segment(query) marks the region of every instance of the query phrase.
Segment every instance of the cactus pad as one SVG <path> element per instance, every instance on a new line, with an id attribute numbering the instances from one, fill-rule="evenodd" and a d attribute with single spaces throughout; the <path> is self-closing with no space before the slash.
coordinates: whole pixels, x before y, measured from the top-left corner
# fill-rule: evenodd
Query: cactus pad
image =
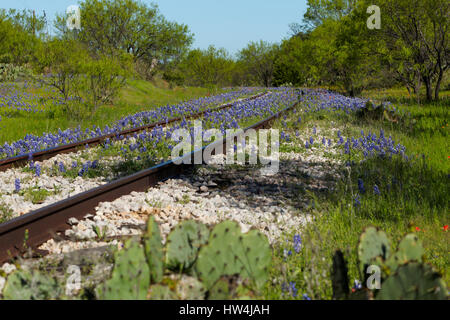
<path id="1" fill-rule="evenodd" d="M 183 300 L 203 300 L 205 297 L 206 290 L 201 282 L 195 278 L 187 276 L 183 276 L 178 282 L 176 286 L 176 292 L 179 298 Z"/>
<path id="2" fill-rule="evenodd" d="M 196 272 L 209 290 L 221 276 L 232 275 L 240 275 L 242 279 L 249 279 L 259 288 L 264 284 L 268 276 L 268 270 L 271 260 L 271 250 L 267 238 L 258 231 L 252 230 L 246 234 L 242 234 L 239 226 L 236 222 L 230 221 L 225 221 L 215 226 L 210 236 L 208 244 L 202 247 L 199 253 L 196 265 Z"/>
<path id="3" fill-rule="evenodd" d="M 397 251 L 388 259 L 387 264 L 391 271 L 395 271 L 399 265 L 403 264 L 407 262 L 412 261 L 422 262 L 422 257 L 424 254 L 424 249 L 420 240 L 415 234 L 408 234 L 403 238 L 399 244 Z"/>
<path id="4" fill-rule="evenodd" d="M 445 284 L 438 273 L 433 270 L 431 266 L 416 262 L 413 262 L 402 265 L 400 265 L 395 273 L 388 277 L 383 283 L 380 291 L 377 296 L 377 299 L 384 300 L 426 300 L 430 299 L 434 300 L 439 299 L 447 299 L 447 289 Z"/>
<path id="5" fill-rule="evenodd" d="M 389 257 L 390 253 L 390 243 L 385 232 L 381 231 L 374 227 L 368 227 L 365 231 L 360 237 L 360 241 L 358 247 L 358 254 L 360 263 L 360 267 L 363 274 L 365 274 L 368 266 L 372 264 L 378 264 L 376 260 L 382 259 L 383 262 Z"/>
<path id="6" fill-rule="evenodd" d="M 115 263 L 111 278 L 102 285 L 97 288 L 97 294 L 100 299 L 111 300 L 142 300 L 146 299 L 148 289 L 150 282 L 150 273 L 145 254 L 143 249 L 139 243 L 130 239 L 125 243 L 124 248 L 116 253 Z"/>
<path id="7" fill-rule="evenodd" d="M 176 294 L 172 291 L 171 291 L 169 287 L 162 285 L 156 284 L 158 285 L 152 285 L 148 293 L 149 297 L 149 299 L 154 300 L 177 300 L 177 298 Z"/>
<path id="8" fill-rule="evenodd" d="M 17 270 L 8 276 L 3 292 L 3 296 L 5 300 L 41 300 L 56 299 L 62 294 L 61 287 L 54 278 L 43 274 L 38 271 L 30 271 L 21 269 L 23 270 Z"/>
<path id="9" fill-rule="evenodd" d="M 208 229 L 205 224 L 192 220 L 182 222 L 173 229 L 167 239 L 166 250 L 166 263 L 169 269 L 176 270 L 185 270 L 190 268 L 196 260 L 198 251 L 201 245 L 205 244 L 208 241 L 209 233 Z"/>
<path id="10" fill-rule="evenodd" d="M 159 227 L 154 218 L 155 217 L 149 217 L 147 224 L 147 230 L 143 238 L 145 253 L 150 271 L 151 282 L 156 283 L 160 282 L 162 280 L 164 272 L 163 253 L 163 249 L 162 240 L 160 232 Z"/>

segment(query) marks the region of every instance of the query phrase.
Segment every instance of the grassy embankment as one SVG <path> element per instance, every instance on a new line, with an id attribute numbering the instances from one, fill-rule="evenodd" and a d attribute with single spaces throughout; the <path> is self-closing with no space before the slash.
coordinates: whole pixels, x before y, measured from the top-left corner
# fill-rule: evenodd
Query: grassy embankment
<path id="1" fill-rule="evenodd" d="M 377 101 L 391 101 L 403 116 L 397 122 L 362 119 L 353 114 L 322 112 L 302 114 L 303 122 L 298 126 L 297 115 L 288 119 L 289 131 L 300 151 L 305 148 L 304 141 L 295 138 L 295 130 L 312 130 L 314 125 L 321 129 L 320 136 L 315 137 L 315 147 L 322 148 L 320 139 L 332 127 L 340 129 L 344 137 L 360 137 L 362 129 L 366 136 L 370 131 L 378 136 L 382 128 L 386 137 L 392 136 L 395 141 L 405 146 L 409 161 L 396 156 L 391 159 L 374 158 L 361 162 L 362 156 L 360 151 L 352 150 L 350 156 L 343 153 L 343 145 L 338 156 L 342 161 L 355 160 L 355 164 L 351 166 L 349 180 L 347 168 L 342 165 L 343 179 L 338 182 L 336 190 L 328 193 L 298 195 L 310 197 L 312 206 L 300 214 L 310 213 L 314 218 L 314 222 L 286 236 L 287 242 L 276 248 L 272 274 L 277 281 L 267 287 L 264 297 L 270 299 L 301 299 L 304 293 L 314 299 L 332 299 L 332 290 L 330 273 L 333 253 L 338 249 L 343 250 L 349 267 L 350 281 L 363 279 L 357 263 L 357 248 L 360 235 L 367 226 L 377 226 L 386 232 L 394 248 L 406 233 L 413 232 L 421 239 L 425 248 L 425 261 L 433 265 L 444 277 L 446 284 L 450 282 L 449 254 L 450 234 L 444 227 L 449 224 L 449 209 L 448 205 L 450 161 L 449 150 L 449 121 L 450 91 L 442 92 L 442 101 L 417 105 L 416 99 L 407 98 L 406 90 L 365 91 L 363 95 Z M 297 232 L 303 238 L 300 254 L 293 251 L 293 237 Z M 365 192 L 359 195 L 360 205 L 355 205 L 355 196 L 358 192 L 358 179 L 363 179 Z M 279 278 L 291 290 L 283 293 Z M 334 145 L 338 140 L 335 133 L 331 138 Z M 375 183 L 380 191 L 380 195 L 374 192 Z M 294 298 L 292 284 L 298 292 Z M 286 256 L 286 250 L 292 250 L 293 254 Z"/>
<path id="2" fill-rule="evenodd" d="M 221 90 L 216 91 L 204 88 L 189 88 L 177 87 L 170 89 L 166 83 L 160 80 L 152 82 L 137 80 L 131 80 L 121 91 L 119 96 L 113 105 L 105 105 L 100 107 L 93 117 L 81 120 L 72 118 L 63 112 L 63 106 L 53 103 L 56 94 L 49 90 L 38 89 L 34 88 L 20 89 L 20 91 L 39 95 L 45 97 L 41 100 L 41 104 L 45 106 L 42 113 L 31 113 L 20 111 L 8 112 L 8 114 L 2 113 L 2 118 L 0 122 L 0 144 L 7 142 L 11 142 L 22 138 L 27 134 L 40 135 L 45 132 L 56 132 L 60 129 L 72 128 L 79 125 L 84 129 L 94 125 L 102 127 L 128 115 L 168 104 L 174 104 L 179 102 L 204 96 L 221 93 Z M 18 82 L 17 86 L 20 88 L 24 85 Z"/>

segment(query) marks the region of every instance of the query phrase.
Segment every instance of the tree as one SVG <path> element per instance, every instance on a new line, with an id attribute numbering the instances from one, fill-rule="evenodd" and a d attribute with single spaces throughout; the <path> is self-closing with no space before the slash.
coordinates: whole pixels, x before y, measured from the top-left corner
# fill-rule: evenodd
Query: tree
<path id="1" fill-rule="evenodd" d="M 73 40 L 66 40 L 54 39 L 40 44 L 36 51 L 33 63 L 35 71 L 42 76 L 40 79 L 44 83 L 57 89 L 63 97 L 66 102 L 74 91 L 75 84 L 74 83 L 81 72 L 81 65 L 90 58 L 86 50 L 77 42 Z"/>
<path id="2" fill-rule="evenodd" d="M 449 43 L 449 21 L 450 3 L 446 0 L 380 0 L 379 5 L 384 18 L 383 26 L 377 38 L 384 42 L 388 50 L 384 52 L 387 59 L 393 62 L 401 76 L 409 83 L 413 78 L 416 82 L 421 80 L 425 86 L 427 100 L 432 100 L 434 91 L 434 99 L 438 100 L 442 80 L 449 67 L 450 58 Z"/>
<path id="3" fill-rule="evenodd" d="M 111 57 L 122 54 L 124 52 L 131 54 L 140 68 L 141 74 L 150 78 L 156 63 L 166 64 L 173 60 L 178 58 L 188 49 L 192 42 L 192 37 L 187 26 L 168 21 L 160 14 L 157 6 L 153 4 L 149 6 L 134 0 L 87 0 L 80 5 L 81 21 L 81 30 L 76 34 L 76 38 L 87 46 L 93 55 L 107 55 Z M 64 23 L 66 18 L 59 16 L 57 20 L 56 26 L 62 36 L 67 38 L 67 31 Z"/>
<path id="4" fill-rule="evenodd" d="M 330 20 L 338 21 L 343 17 L 351 12 L 355 6 L 358 0 L 307 0 L 307 10 L 303 17 L 302 24 L 296 23 L 291 23 L 290 26 L 291 32 L 295 35 L 299 33 L 312 30 L 324 23 L 325 21 Z"/>
<path id="5" fill-rule="evenodd" d="M 185 59 L 179 64 L 180 71 L 185 75 L 186 83 L 190 85 L 197 86 L 211 87 L 212 86 L 222 86 L 230 84 L 232 79 L 235 63 L 226 50 L 222 48 L 218 49 L 212 46 L 205 50 L 196 49 L 189 52 Z"/>
<path id="6" fill-rule="evenodd" d="M 247 47 L 241 50 L 238 55 L 238 60 L 241 61 L 245 69 L 249 83 L 255 83 L 267 87 L 272 86 L 274 70 L 275 61 L 279 48 L 278 44 L 271 44 L 262 40 L 258 42 L 250 42 Z"/>
<path id="7" fill-rule="evenodd" d="M 0 13 L 0 63 L 8 63 L 18 65 L 22 65 L 28 63 L 33 55 L 36 45 L 38 45 L 39 41 L 38 37 L 31 31 L 30 19 L 25 10 L 23 13 L 19 13 L 14 10 L 7 12 L 1 8 Z M 35 17 L 36 22 L 36 26 L 34 30 L 37 32 L 41 29 L 42 25 L 37 22 L 42 22 L 43 18 Z"/>
<path id="8" fill-rule="evenodd" d="M 312 44 L 313 43 L 306 38 L 299 36 L 294 36 L 289 39 L 282 42 L 279 53 L 277 56 L 274 68 L 274 84 L 278 86 L 289 83 L 296 86 L 305 86 L 314 84 L 313 65 L 310 59 L 314 56 L 312 51 L 313 49 Z"/>

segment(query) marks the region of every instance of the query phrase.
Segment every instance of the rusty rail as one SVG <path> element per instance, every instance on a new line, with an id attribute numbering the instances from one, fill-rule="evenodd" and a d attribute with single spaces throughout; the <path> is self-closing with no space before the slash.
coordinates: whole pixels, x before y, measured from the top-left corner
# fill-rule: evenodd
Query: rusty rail
<path id="1" fill-rule="evenodd" d="M 72 217 L 81 219 L 87 215 L 95 213 L 95 207 L 101 202 L 112 201 L 133 191 L 142 192 L 162 181 L 173 177 L 194 166 L 194 164 L 176 165 L 172 160 L 98 187 L 13 219 L 0 225 L 0 263 L 6 262 L 24 253 L 30 248 L 36 248 L 43 243 L 52 238 L 58 233 L 66 230 L 70 227 L 67 222 Z M 257 129 L 268 127 L 270 123 L 282 114 L 291 110 L 298 104 L 298 102 L 243 130 L 244 132 L 250 129 Z M 197 153 L 202 153 L 206 146 L 181 157 L 190 157 L 193 163 Z M 226 137 L 210 145 L 211 148 L 214 144 L 226 144 Z"/>
<path id="2" fill-rule="evenodd" d="M 107 139 L 113 139 L 118 136 L 129 136 L 139 132 L 159 126 L 164 126 L 170 123 L 180 121 L 183 119 L 192 119 L 197 118 L 208 112 L 212 112 L 233 106 L 237 102 L 233 102 L 214 108 L 212 108 L 201 111 L 186 117 L 177 117 L 162 121 L 156 122 L 146 125 L 124 130 L 120 132 L 104 135 L 89 139 L 77 142 L 43 150 L 32 153 L 32 157 L 34 161 L 41 161 L 49 159 L 58 154 L 64 154 L 74 152 L 87 145 L 90 146 L 94 146 L 99 144 Z M 11 168 L 23 166 L 27 164 L 29 160 L 29 155 L 23 155 L 0 160 L 0 171 L 4 171 Z M 268 93 L 260 93 L 260 94 L 238 101 L 241 102 L 250 101 L 262 97 Z"/>

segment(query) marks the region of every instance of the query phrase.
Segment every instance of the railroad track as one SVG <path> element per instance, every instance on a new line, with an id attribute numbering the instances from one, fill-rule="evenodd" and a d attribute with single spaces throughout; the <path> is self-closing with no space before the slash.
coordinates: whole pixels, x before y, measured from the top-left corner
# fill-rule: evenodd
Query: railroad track
<path id="1" fill-rule="evenodd" d="M 63 154 L 75 152 L 84 147 L 97 145 L 103 142 L 107 139 L 114 139 L 119 136 L 127 137 L 146 130 L 159 126 L 165 126 L 168 124 L 186 119 L 192 119 L 199 118 L 207 112 L 212 112 L 221 110 L 232 106 L 237 102 L 242 102 L 254 100 L 268 94 L 268 92 L 264 92 L 245 99 L 236 101 L 214 108 L 210 108 L 193 114 L 186 117 L 177 117 L 162 121 L 157 122 L 118 132 L 80 141 L 75 143 L 67 144 L 52 148 L 47 149 L 32 153 L 32 157 L 33 161 L 42 161 L 47 160 L 59 154 Z M 26 165 L 29 161 L 31 155 L 23 155 L 0 160 L 0 172 L 5 171 L 11 168 L 20 167 Z"/>
<path id="2" fill-rule="evenodd" d="M 0 225 L 0 263 L 3 263 L 31 250 L 40 255 L 46 254 L 35 249 L 48 240 L 54 238 L 57 234 L 71 228 L 67 221 L 71 218 L 81 219 L 87 215 L 95 213 L 95 207 L 101 202 L 109 202 L 134 191 L 142 192 L 162 181 L 169 179 L 194 166 L 194 164 L 187 164 L 176 165 L 173 159 L 161 164 L 79 194 L 69 198 L 13 219 Z M 270 127 L 270 123 L 285 113 L 296 107 L 298 102 L 265 119 L 244 129 L 243 133 L 251 129 L 258 129 Z M 208 146 L 205 146 L 186 155 L 181 158 L 190 158 L 190 163 Z M 210 146 L 215 145 L 226 144 L 226 138 L 215 142 Z"/>

